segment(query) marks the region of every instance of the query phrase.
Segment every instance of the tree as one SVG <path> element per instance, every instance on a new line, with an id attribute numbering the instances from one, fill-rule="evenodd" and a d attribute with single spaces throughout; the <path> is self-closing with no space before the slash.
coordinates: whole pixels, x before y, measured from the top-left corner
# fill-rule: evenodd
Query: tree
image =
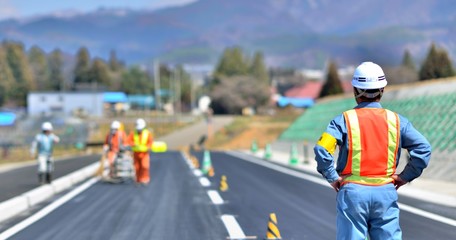
<path id="1" fill-rule="evenodd" d="M 257 79 L 259 83 L 267 85 L 269 85 L 269 81 L 268 72 L 265 65 L 264 61 L 264 57 L 262 53 L 260 52 L 256 52 L 258 53 L 255 53 L 252 64 L 250 70 L 251 74 Z"/>
<path id="2" fill-rule="evenodd" d="M 216 78 L 224 77 L 239 76 L 247 75 L 249 68 L 249 61 L 245 58 L 241 48 L 239 47 L 234 47 L 232 48 L 226 48 L 215 70 L 215 74 Z"/>
<path id="3" fill-rule="evenodd" d="M 405 67 L 401 65 L 401 66 L 393 68 L 384 68 L 386 79 L 387 77 L 388 85 L 401 84 L 410 83 L 418 81 L 418 72 L 409 68 L 410 67 Z"/>
<path id="4" fill-rule="evenodd" d="M 54 49 L 49 55 L 48 60 L 49 72 L 48 89 L 56 91 L 66 90 L 65 81 L 65 80 L 63 72 L 63 60 L 62 53 L 60 49 Z"/>
<path id="5" fill-rule="evenodd" d="M 109 60 L 109 66 L 110 70 L 116 72 L 122 69 L 123 65 L 117 58 L 116 52 L 113 50 L 111 50 Z"/>
<path id="6" fill-rule="evenodd" d="M 452 66 L 452 63 L 446 51 L 442 49 L 437 49 L 436 45 L 433 42 L 425 60 L 420 70 L 419 76 L 420 80 L 427 80 L 432 79 L 449 77 L 455 75 L 454 70 Z"/>
<path id="7" fill-rule="evenodd" d="M 45 90 L 49 90 L 49 73 L 48 64 L 45 53 L 42 49 L 37 46 L 33 46 L 29 51 L 28 58 L 29 63 L 31 67 L 32 72 L 34 76 L 37 87 L 36 89 L 41 91 Z"/>
<path id="8" fill-rule="evenodd" d="M 101 59 L 99 58 L 95 58 L 89 71 L 88 78 L 88 82 L 91 83 L 96 83 L 104 86 L 108 88 L 111 86 L 110 77 L 108 71 L 108 67 L 106 63 Z"/>
<path id="9" fill-rule="evenodd" d="M 186 72 L 182 66 L 178 66 L 176 70 L 176 74 L 177 74 L 180 81 L 181 86 L 180 89 L 180 96 L 179 96 L 182 103 L 190 107 L 191 107 L 193 95 L 193 91 L 194 85 L 193 87 L 191 76 Z"/>
<path id="10" fill-rule="evenodd" d="M 89 79 L 90 79 L 89 75 L 90 67 L 90 56 L 87 48 L 83 47 L 81 47 L 78 51 L 76 58 L 76 64 L 74 70 L 74 84 L 76 85 L 82 83 L 89 83 Z"/>
<path id="11" fill-rule="evenodd" d="M 265 105 L 269 99 L 269 90 L 267 86 L 257 84 L 254 78 L 250 76 L 239 76 L 237 77 L 232 77 L 228 79 L 223 79 L 220 84 L 214 87 L 210 94 L 212 101 L 211 105 L 214 111 L 218 113 L 239 114 L 241 113 L 243 108 L 248 107 L 256 108 Z"/>
<path id="12" fill-rule="evenodd" d="M 27 59 L 22 43 L 9 41 L 3 43 L 6 50 L 6 56 L 8 64 L 10 68 L 15 81 L 10 91 L 11 100 L 13 100 L 17 105 L 22 106 L 26 106 L 26 99 L 27 95 L 30 91 L 35 89 L 35 84 L 33 80 L 33 76 L 29 65 Z"/>
<path id="13" fill-rule="evenodd" d="M 162 97 L 166 98 L 164 100 L 165 102 L 169 101 L 171 97 L 172 87 L 172 80 L 173 82 L 172 75 L 172 71 L 168 66 L 164 64 L 160 64 L 159 69 L 160 89 L 163 90 L 167 90 L 169 94 L 168 95 L 164 92 L 163 91 L 160 93 L 165 94 L 160 97 L 164 98 Z"/>
<path id="14" fill-rule="evenodd" d="M 438 65 L 437 63 L 438 68 L 437 71 L 437 75 L 441 78 L 450 77 L 455 75 L 455 71 L 453 67 L 452 62 L 448 54 L 448 52 L 442 49 L 438 52 L 437 61 Z"/>
<path id="15" fill-rule="evenodd" d="M 130 94 L 149 94 L 153 93 L 153 86 L 151 77 L 144 71 L 138 66 L 133 66 L 127 71 L 123 74 L 123 80 L 121 83 L 121 87 L 125 93 Z"/>
<path id="16" fill-rule="evenodd" d="M 403 57 L 401 66 L 409 69 L 415 71 L 416 67 L 415 68 L 415 64 L 408 49 L 406 49 Z"/>
<path id="17" fill-rule="evenodd" d="M 10 91 L 8 90 L 11 90 L 15 80 L 12 73 L 6 58 L 6 54 L 5 50 L 1 45 L 0 47 L 0 106 L 2 106 L 7 103 L 10 97 Z"/>
<path id="18" fill-rule="evenodd" d="M 323 97 L 336 94 L 343 93 L 343 90 L 341 82 L 339 78 L 337 65 L 334 61 L 330 60 L 329 63 L 328 67 L 328 71 L 325 84 L 324 84 L 320 93 L 320 97 Z"/>

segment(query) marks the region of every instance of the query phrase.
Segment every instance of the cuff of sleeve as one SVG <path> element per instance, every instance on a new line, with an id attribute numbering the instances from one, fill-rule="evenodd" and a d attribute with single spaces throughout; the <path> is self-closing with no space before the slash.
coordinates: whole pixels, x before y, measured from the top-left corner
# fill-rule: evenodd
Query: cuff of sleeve
<path id="1" fill-rule="evenodd" d="M 325 174 L 325 176 L 326 180 L 330 183 L 337 181 L 339 178 L 339 174 L 338 176 L 337 172 L 333 171 L 333 172 Z"/>
<path id="2" fill-rule="evenodd" d="M 407 174 L 403 172 L 399 174 L 399 177 L 403 180 L 407 182 L 410 182 L 416 178 L 417 177 L 410 176 L 410 174 Z"/>
<path id="3" fill-rule="evenodd" d="M 332 183 L 338 180 L 338 177 L 333 179 L 331 178 L 332 179 L 327 179 L 328 183 Z"/>

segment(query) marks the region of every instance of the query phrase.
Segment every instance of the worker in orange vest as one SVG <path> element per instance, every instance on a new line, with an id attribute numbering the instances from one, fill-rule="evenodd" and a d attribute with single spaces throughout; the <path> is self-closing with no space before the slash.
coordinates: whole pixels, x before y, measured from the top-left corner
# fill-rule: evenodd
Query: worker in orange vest
<path id="1" fill-rule="evenodd" d="M 135 128 L 136 130 L 130 133 L 128 137 L 128 141 L 132 151 L 133 151 L 134 165 L 136 173 L 136 181 L 141 184 L 146 185 L 150 182 L 150 175 L 149 171 L 150 165 L 150 155 L 149 153 L 151 149 L 153 141 L 152 133 L 146 129 L 146 123 L 144 119 L 140 118 L 136 120 Z"/>
<path id="2" fill-rule="evenodd" d="M 431 154 L 431 146 L 424 136 L 416 130 L 406 118 L 394 112 L 383 108 L 379 102 L 383 94 L 387 82 L 381 67 L 371 62 L 364 62 L 355 69 L 352 81 L 356 101 L 358 105 L 353 109 L 347 111 L 332 120 L 314 148 L 317 164 L 317 170 L 327 180 L 337 193 L 337 239 L 364 240 L 368 234 L 370 240 L 397 239 L 402 239 L 402 234 L 399 222 L 399 213 L 397 189 L 403 185 L 420 176 L 423 170 L 428 165 Z M 402 172 L 396 175 L 396 168 L 399 162 L 401 152 L 401 148 L 407 149 L 410 155 L 410 160 Z M 335 168 L 333 154 L 339 145 L 339 153 L 336 167 Z"/>
<path id="3" fill-rule="evenodd" d="M 127 144 L 127 137 L 122 127 L 122 124 L 118 121 L 113 121 L 111 124 L 110 130 L 105 139 L 104 145 L 103 148 L 104 152 L 107 156 L 108 163 L 110 168 L 110 176 L 113 177 L 113 173 L 114 163 L 115 159 L 120 151 L 124 149 L 124 146 L 128 145 Z"/>

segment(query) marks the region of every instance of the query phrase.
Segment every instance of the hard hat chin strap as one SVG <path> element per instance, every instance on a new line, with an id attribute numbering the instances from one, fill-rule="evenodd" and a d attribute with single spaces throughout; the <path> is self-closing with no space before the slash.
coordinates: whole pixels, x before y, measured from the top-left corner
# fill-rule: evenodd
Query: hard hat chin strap
<path id="1" fill-rule="evenodd" d="M 383 89 L 375 89 L 378 91 L 374 92 L 367 92 L 367 90 L 365 89 L 361 89 L 355 88 L 355 98 L 363 97 L 370 98 L 377 98 L 375 97 L 380 96 L 380 98 L 383 94 Z"/>

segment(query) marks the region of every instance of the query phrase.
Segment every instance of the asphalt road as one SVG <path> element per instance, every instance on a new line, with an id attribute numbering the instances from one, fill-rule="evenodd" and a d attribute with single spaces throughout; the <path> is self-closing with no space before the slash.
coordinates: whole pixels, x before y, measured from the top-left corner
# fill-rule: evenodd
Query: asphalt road
<path id="1" fill-rule="evenodd" d="M 147 186 L 139 186 L 131 182 L 116 184 L 99 182 L 66 203 L 48 215 L 12 237 L 11 239 L 54 239 L 58 240 L 63 239 L 225 239 L 226 231 L 220 219 L 219 214 L 202 187 L 178 152 L 173 153 L 153 154 L 151 162 L 151 183 Z"/>
<path id="2" fill-rule="evenodd" d="M 282 239 L 292 240 L 319 239 L 335 239 L 336 230 L 335 223 L 335 202 L 336 194 L 330 187 L 250 162 L 261 161 L 253 157 L 245 157 L 251 161 L 242 160 L 232 155 L 219 152 L 210 153 L 216 175 L 209 179 L 212 183 L 211 187 L 203 187 L 177 151 L 161 154 L 153 154 L 151 164 L 152 181 L 147 187 L 137 186 L 131 182 L 120 184 L 97 183 L 43 218 L 15 235 L 10 239 L 196 239 L 209 240 L 226 239 L 228 233 L 220 218 L 224 214 L 233 215 L 245 234 L 262 240 L 266 235 L 269 213 L 276 213 Z M 401 225 L 403 232 L 403 239 L 454 239 L 456 228 L 452 226 L 401 210 Z M 409 198 L 400 198 L 402 203 L 432 212 L 456 220 L 456 209 L 443 207 Z M 221 175 L 226 175 L 230 191 L 219 193 L 226 203 L 220 205 L 213 205 L 206 192 L 208 189 L 218 190 L 218 183 Z M 196 153 L 201 162 L 203 153 Z"/>
<path id="3" fill-rule="evenodd" d="M 26 166 L 17 168 L 8 171 L 0 172 L 0 202 L 4 201 L 33 189 L 39 186 L 38 182 L 37 171 L 37 165 Z M 84 167 L 92 163 L 99 161 L 101 155 L 91 155 L 87 156 L 77 157 L 67 158 L 69 159 L 55 161 L 55 170 L 53 176 L 54 179 L 64 176 L 68 174 Z"/>
<path id="4" fill-rule="evenodd" d="M 279 229 L 283 239 L 294 239 L 298 240 L 307 239 L 335 239 L 336 229 L 335 224 L 336 214 L 335 203 L 336 193 L 330 188 L 299 178 L 278 172 L 274 170 L 222 153 L 212 153 L 211 157 L 216 175 L 212 181 L 218 181 L 221 175 L 226 175 L 230 190 L 220 195 L 229 203 L 222 206 L 221 213 L 237 216 L 237 220 L 247 236 L 256 236 L 260 239 L 265 238 L 268 219 L 270 213 L 276 213 Z M 405 211 L 401 211 L 401 225 L 404 239 L 424 240 L 431 239 L 454 239 L 456 235 L 456 227 L 425 218 Z M 404 199 L 400 198 L 400 202 L 445 216 L 456 220 L 456 209 L 423 202 L 411 198 Z"/>

